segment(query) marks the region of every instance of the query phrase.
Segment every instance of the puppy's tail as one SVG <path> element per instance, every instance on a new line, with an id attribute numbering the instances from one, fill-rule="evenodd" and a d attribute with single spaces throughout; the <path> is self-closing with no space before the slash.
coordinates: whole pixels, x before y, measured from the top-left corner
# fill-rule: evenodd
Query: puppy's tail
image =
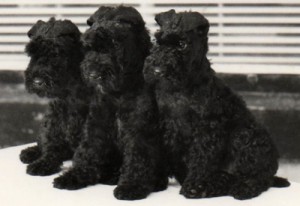
<path id="1" fill-rule="evenodd" d="M 290 186 L 290 182 L 286 179 L 281 177 L 274 176 L 273 180 L 273 184 L 272 187 L 274 187 L 281 188 Z"/>

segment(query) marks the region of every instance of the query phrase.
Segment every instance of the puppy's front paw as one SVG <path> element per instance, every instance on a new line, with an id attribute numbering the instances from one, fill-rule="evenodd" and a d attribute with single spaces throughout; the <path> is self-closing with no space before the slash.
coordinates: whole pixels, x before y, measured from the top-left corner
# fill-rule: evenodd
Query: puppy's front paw
<path id="1" fill-rule="evenodd" d="M 222 196 L 226 195 L 228 193 L 228 189 L 223 185 L 217 183 L 211 182 L 206 182 L 198 183 L 192 182 L 194 183 L 184 183 L 180 191 L 180 194 L 184 195 L 187 198 L 205 198 Z"/>
<path id="2" fill-rule="evenodd" d="M 180 194 L 184 195 L 187 198 L 202 198 L 217 197 L 222 196 L 229 195 L 229 189 L 233 183 L 233 178 L 230 174 L 223 172 L 218 172 L 214 173 L 211 173 L 209 177 L 204 180 L 200 181 L 192 180 L 194 179 L 186 180 L 185 180 L 180 191 Z"/>
<path id="3" fill-rule="evenodd" d="M 114 191 L 114 195 L 117 199 L 122 200 L 137 200 L 146 198 L 150 193 L 150 190 L 147 188 L 142 186 L 134 185 L 119 185 L 121 186 L 117 186 Z"/>
<path id="4" fill-rule="evenodd" d="M 78 181 L 77 177 L 71 175 L 65 174 L 61 176 L 54 179 L 53 186 L 58 189 L 76 190 L 79 189 L 83 188 L 87 186 L 88 185 L 83 183 L 85 182 L 82 182 Z"/>
<path id="5" fill-rule="evenodd" d="M 154 192 L 157 192 L 162 191 L 166 189 L 167 189 L 169 180 L 168 177 L 166 177 L 158 179 L 154 188 Z"/>
<path id="6" fill-rule="evenodd" d="M 181 194 L 187 198 L 205 198 L 207 196 L 206 187 L 201 184 L 192 184 L 184 183 L 180 191 L 180 195 Z"/>
<path id="7" fill-rule="evenodd" d="M 232 186 L 230 194 L 236 199 L 240 200 L 244 200 L 253 198 L 257 196 L 262 192 L 261 189 L 254 186 L 248 186 L 250 185 L 243 183 L 242 183 Z"/>
<path id="8" fill-rule="evenodd" d="M 25 149 L 21 151 L 20 155 L 20 159 L 23 163 L 28 164 L 33 162 L 38 159 L 41 155 L 41 152 L 39 148 L 37 147 L 39 146 L 32 146 L 34 147 L 30 147 Z"/>
<path id="9" fill-rule="evenodd" d="M 80 171 L 75 169 L 71 169 L 71 170 L 65 173 L 59 177 L 55 178 L 53 184 L 54 187 L 60 189 L 75 190 L 83 188 L 89 185 L 95 184 L 96 182 L 96 180 L 91 180 L 96 178 L 89 179 L 88 176 L 85 175 L 84 171 L 80 172 Z M 93 175 L 91 174 L 90 174 L 91 176 Z"/>
<path id="10" fill-rule="evenodd" d="M 29 174 L 35 176 L 46 176 L 54 174 L 60 171 L 60 164 L 54 164 L 49 161 L 48 161 L 45 159 L 41 159 L 32 163 L 27 166 L 27 174 Z"/>

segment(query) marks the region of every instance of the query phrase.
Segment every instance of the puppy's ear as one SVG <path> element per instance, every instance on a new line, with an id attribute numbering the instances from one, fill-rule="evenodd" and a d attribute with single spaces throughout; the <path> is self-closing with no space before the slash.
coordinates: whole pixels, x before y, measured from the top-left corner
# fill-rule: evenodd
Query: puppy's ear
<path id="1" fill-rule="evenodd" d="M 159 24 L 157 25 L 161 26 L 171 21 L 173 17 L 176 13 L 174 9 L 172 9 L 166 12 L 163 12 L 156 15 L 155 16 L 155 21 Z"/>
<path id="2" fill-rule="evenodd" d="M 208 33 L 209 29 L 209 25 L 202 25 L 198 26 L 195 30 L 196 32 L 199 36 L 206 36 Z"/>
<path id="3" fill-rule="evenodd" d="M 41 20 L 38 20 L 36 24 L 32 26 L 32 27 L 27 33 L 27 35 L 31 40 L 32 38 L 36 33 L 39 28 L 43 25 L 45 24 L 45 22 Z"/>
<path id="4" fill-rule="evenodd" d="M 74 39 L 79 40 L 80 38 L 80 32 L 77 26 L 74 24 L 69 20 L 65 20 L 63 21 L 57 21 L 55 27 L 57 27 L 59 30 L 58 36 L 69 36 L 73 38 Z"/>
<path id="5" fill-rule="evenodd" d="M 196 33 L 200 36 L 204 36 L 207 35 L 209 28 L 209 23 L 207 19 L 201 14 L 197 12 L 184 12 L 186 13 L 182 13 L 182 20 L 183 30 L 186 31 L 192 31 Z"/>
<path id="6" fill-rule="evenodd" d="M 116 17 L 115 19 L 120 21 L 121 23 L 125 23 L 130 25 L 131 26 L 136 29 L 144 29 L 145 23 L 140 13 L 134 8 L 121 5 L 115 9 L 115 13 Z"/>
<path id="7" fill-rule="evenodd" d="M 114 8 L 112 7 L 102 6 L 98 8 L 98 10 L 87 19 L 87 25 L 92 26 L 94 22 L 95 22 L 103 18 L 107 13 L 108 12 L 112 10 Z"/>
<path id="8" fill-rule="evenodd" d="M 55 17 L 51 17 L 48 22 L 53 23 L 56 21 Z"/>

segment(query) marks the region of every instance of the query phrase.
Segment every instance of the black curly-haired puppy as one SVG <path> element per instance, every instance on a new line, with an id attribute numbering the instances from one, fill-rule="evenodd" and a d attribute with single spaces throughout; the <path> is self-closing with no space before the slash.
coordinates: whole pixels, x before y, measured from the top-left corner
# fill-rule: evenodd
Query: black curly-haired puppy
<path id="1" fill-rule="evenodd" d="M 91 27 L 84 33 L 82 39 L 87 51 L 84 60 L 81 65 L 83 76 L 87 83 L 95 88 L 95 95 L 90 104 L 90 111 L 86 126 L 86 141 L 79 153 L 75 154 L 73 168 L 55 180 L 54 185 L 62 189 L 77 189 L 94 183 L 119 184 L 114 192 L 116 198 L 129 200 L 145 198 L 150 192 L 162 190 L 166 188 L 168 180 L 165 175 L 159 175 L 163 172 L 161 163 L 159 137 L 156 125 L 158 121 L 157 110 L 154 97 L 145 85 L 142 72 L 144 60 L 150 49 L 150 39 L 141 15 L 134 8 L 122 6 L 116 7 L 106 7 L 102 6 L 89 18 L 88 23 Z"/>
<path id="2" fill-rule="evenodd" d="M 41 97 L 46 97 L 50 99 L 48 111 L 46 114 L 42 131 L 37 140 L 37 146 L 31 147 L 21 151 L 20 158 L 23 163 L 30 163 L 27 167 L 27 173 L 33 175 L 50 175 L 59 171 L 61 165 L 64 160 L 71 159 L 74 153 L 83 137 L 83 132 L 82 128 L 88 114 L 88 109 L 90 94 L 90 89 L 86 87 L 82 79 L 79 65 L 83 57 L 82 47 L 80 41 L 80 33 L 77 27 L 71 21 L 65 20 L 63 21 L 52 18 L 47 22 L 39 20 L 29 31 L 28 34 L 30 41 L 26 47 L 26 52 L 31 58 L 30 62 L 25 72 L 25 86 L 29 93 L 34 93 Z"/>
<path id="3" fill-rule="evenodd" d="M 164 131 L 164 153 L 167 154 L 169 173 L 177 179 L 182 186 L 180 193 L 189 198 L 199 198 L 230 195 L 237 199 L 248 199 L 258 195 L 272 186 L 286 186 L 290 185 L 285 179 L 274 177 L 278 167 L 278 153 L 266 129 L 257 122 L 246 106 L 243 100 L 237 95 L 220 80 L 215 75 L 206 56 L 208 49 L 208 40 L 207 35 L 209 28 L 209 23 L 202 15 L 196 12 L 189 12 L 177 13 L 173 10 L 158 14 L 155 18 L 161 29 L 155 35 L 158 45 L 154 47 L 145 62 L 144 75 L 147 83 L 155 86 L 155 90 L 161 121 L 161 126 Z"/>

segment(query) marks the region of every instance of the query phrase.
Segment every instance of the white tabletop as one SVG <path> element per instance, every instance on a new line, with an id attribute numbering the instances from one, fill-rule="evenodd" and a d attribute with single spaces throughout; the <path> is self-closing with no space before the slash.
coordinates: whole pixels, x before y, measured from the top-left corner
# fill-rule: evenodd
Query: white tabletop
<path id="1" fill-rule="evenodd" d="M 132 201 L 121 201 L 114 198 L 113 193 L 114 186 L 99 185 L 100 184 L 75 191 L 69 191 L 56 189 L 52 187 L 52 181 L 58 174 L 46 177 L 38 177 L 27 175 L 25 171 L 27 167 L 19 161 L 19 152 L 30 145 L 24 145 L 0 150 L 0 205 L 5 206 L 92 206 L 115 206 L 120 205 L 124 206 L 129 205 L 154 206 L 215 206 L 300 206 L 300 183 L 292 183 L 290 187 L 286 188 L 272 188 L 258 197 L 250 200 L 242 201 L 236 200 L 231 197 L 224 197 L 204 199 L 186 199 L 179 194 L 179 185 L 175 183 L 171 183 L 166 191 L 153 193 L 144 200 Z M 70 161 L 64 164 L 66 166 L 70 165 Z"/>

